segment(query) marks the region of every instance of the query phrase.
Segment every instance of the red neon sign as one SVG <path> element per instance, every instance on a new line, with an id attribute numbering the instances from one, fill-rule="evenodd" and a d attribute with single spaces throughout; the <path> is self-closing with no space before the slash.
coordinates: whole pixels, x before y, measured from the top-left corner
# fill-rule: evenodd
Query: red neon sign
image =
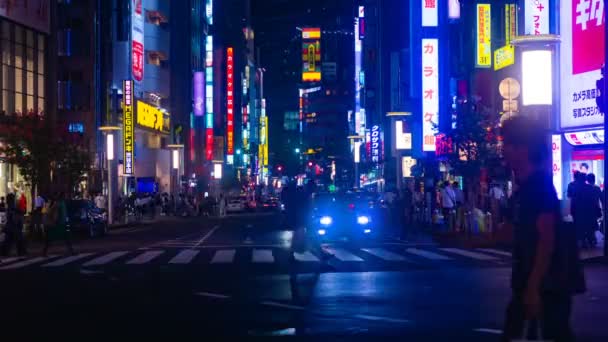
<path id="1" fill-rule="evenodd" d="M 234 155 L 234 89 L 234 69 L 233 50 L 232 46 L 227 49 L 227 73 L 226 71 L 227 78 L 227 109 L 227 155 Z"/>

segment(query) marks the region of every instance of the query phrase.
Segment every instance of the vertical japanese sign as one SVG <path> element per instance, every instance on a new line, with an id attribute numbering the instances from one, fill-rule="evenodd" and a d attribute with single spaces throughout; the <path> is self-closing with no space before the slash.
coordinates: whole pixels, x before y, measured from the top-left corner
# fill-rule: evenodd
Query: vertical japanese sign
<path id="1" fill-rule="evenodd" d="M 359 21 L 362 15 L 364 15 L 364 9 L 361 5 L 359 12 L 359 17 L 355 18 L 354 37 L 354 53 L 355 71 L 354 79 L 355 89 L 355 109 L 354 113 L 355 117 L 355 130 L 356 134 L 364 135 L 364 128 L 362 132 L 361 128 L 365 126 L 365 122 L 362 121 L 362 116 L 361 111 L 365 111 L 361 106 L 361 102 L 362 84 L 360 78 L 361 71 L 362 65 L 362 43 L 361 39 L 359 35 Z"/>
<path id="2" fill-rule="evenodd" d="M 320 47 L 321 32 L 321 28 L 302 28 L 302 82 L 312 82 L 321 80 L 321 45 Z"/>
<path id="3" fill-rule="evenodd" d="M 380 159 L 381 140 L 380 135 L 380 127 L 377 125 L 373 125 L 371 131 L 371 139 L 370 143 L 371 151 L 371 158 L 373 163 L 379 163 Z"/>
<path id="4" fill-rule="evenodd" d="M 438 39 L 422 39 L 422 105 L 423 125 L 422 129 L 423 137 L 423 151 L 428 152 L 435 151 L 435 136 L 439 122 L 439 60 Z"/>
<path id="5" fill-rule="evenodd" d="M 227 98 L 227 102 L 226 106 L 227 110 L 227 160 L 229 161 L 233 160 L 234 150 L 234 81 L 234 53 L 232 47 L 227 47 L 227 63 L 226 65 L 227 69 L 226 73 L 227 81 L 226 79 L 227 92 L 226 96 Z"/>
<path id="6" fill-rule="evenodd" d="M 562 172 L 561 135 L 557 134 L 552 136 L 552 169 L 553 183 L 557 193 L 559 199 L 562 199 L 563 186 L 562 179 Z"/>
<path id="7" fill-rule="evenodd" d="M 517 35 L 517 19 L 516 4 L 505 4 L 505 37 L 506 45 L 510 45 L 511 40 Z"/>
<path id="8" fill-rule="evenodd" d="M 476 49 L 476 66 L 479 67 L 486 68 L 491 67 L 492 59 L 491 34 L 491 4 L 477 4 L 476 18 L 477 20 L 477 36 Z"/>
<path id="9" fill-rule="evenodd" d="M 205 64 L 205 110 L 205 119 L 206 139 L 205 152 L 206 160 L 213 160 L 214 135 L 213 124 L 213 113 L 214 107 L 213 96 L 214 92 L 213 85 L 213 36 L 210 35 L 206 37 L 205 49 L 206 53 Z"/>
<path id="10" fill-rule="evenodd" d="M 571 128 L 598 125 L 603 125 L 603 116 L 597 107 L 595 99 L 599 95 L 599 91 L 596 87 L 596 81 L 602 77 L 601 70 L 605 57 L 604 48 L 605 44 L 604 37 L 604 0 L 561 0 L 560 7 L 560 23 L 561 49 L 560 58 L 561 94 L 560 98 L 561 104 L 561 112 L 560 127 L 565 128 Z"/>
<path id="11" fill-rule="evenodd" d="M 144 21 L 142 4 L 143 0 L 132 0 L 131 5 L 131 54 L 132 74 L 135 81 L 140 82 L 143 80 L 144 70 Z"/>
<path id="12" fill-rule="evenodd" d="M 525 22 L 524 35 L 534 35 L 549 34 L 549 13 L 550 9 L 549 4 L 549 0 L 525 0 Z M 582 2 L 592 3 L 595 0 L 583 0 Z M 574 3 L 580 0 L 570 0 Z"/>
<path id="13" fill-rule="evenodd" d="M 422 27 L 434 27 L 438 26 L 438 4 L 439 0 L 420 0 L 422 3 Z"/>
<path id="14" fill-rule="evenodd" d="M 135 141 L 134 130 L 133 105 L 134 100 L 133 93 L 133 80 L 124 80 L 123 83 L 123 144 L 124 148 L 123 175 L 134 175 L 134 139 Z"/>
<path id="15" fill-rule="evenodd" d="M 204 72 L 193 72 L 193 111 L 194 115 L 199 116 L 203 116 L 205 113 L 205 103 L 204 86 L 205 88 L 204 81 L 205 83 L 204 76 Z"/>

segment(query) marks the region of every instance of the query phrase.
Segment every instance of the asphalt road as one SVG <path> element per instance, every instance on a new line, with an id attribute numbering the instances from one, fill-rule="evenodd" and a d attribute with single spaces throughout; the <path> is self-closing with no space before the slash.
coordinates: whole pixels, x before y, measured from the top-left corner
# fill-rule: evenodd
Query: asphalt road
<path id="1" fill-rule="evenodd" d="M 295 336 L 312 339 L 349 340 L 372 340 L 380 336 L 411 341 L 498 341 L 505 307 L 509 294 L 510 252 L 498 250 L 466 250 L 435 245 L 427 239 L 403 241 L 387 236 L 368 242 L 333 241 L 324 246 L 324 252 L 334 255 L 324 262 L 323 253 L 313 249 L 292 258 L 288 248 L 293 233 L 283 229 L 277 217 L 266 215 L 247 215 L 222 219 L 166 219 L 155 224 L 121 229 L 102 239 L 76 241 L 76 256 L 66 256 L 60 243 L 53 247 L 48 258 L 38 257 L 39 246 L 30 245 L 30 256 L 24 259 L 4 258 L 0 264 L 0 336 L 17 336 L 20 342 L 54 337 L 72 339 L 111 338 L 115 340 L 159 338 L 201 338 L 219 335 L 244 337 Z M 587 265 L 588 292 L 576 298 L 573 321 L 579 341 L 608 341 L 608 328 L 602 321 L 608 317 L 608 279 L 605 264 Z"/>

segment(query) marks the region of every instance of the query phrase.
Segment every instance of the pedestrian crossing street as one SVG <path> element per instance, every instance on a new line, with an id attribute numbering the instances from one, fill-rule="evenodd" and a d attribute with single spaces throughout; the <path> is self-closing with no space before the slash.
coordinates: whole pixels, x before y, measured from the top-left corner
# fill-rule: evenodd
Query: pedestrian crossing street
<path id="1" fill-rule="evenodd" d="M 212 267 L 233 266 L 247 267 L 249 265 L 265 267 L 290 267 L 295 259 L 297 265 L 316 265 L 325 261 L 340 270 L 341 266 L 345 266 L 344 270 L 348 270 L 348 266 L 370 266 L 372 270 L 388 266 L 395 267 L 406 266 L 477 265 L 497 266 L 510 264 L 511 252 L 495 249 L 477 249 L 469 250 L 457 248 L 442 248 L 427 246 L 408 247 L 396 244 L 397 245 L 361 247 L 327 245 L 323 246 L 325 253 L 318 251 L 305 251 L 301 253 L 293 253 L 292 259 L 290 249 L 275 247 L 248 247 L 236 246 L 232 249 L 225 246 L 218 248 L 188 248 L 184 249 L 174 248 L 94 253 L 90 252 L 67 256 L 53 255 L 46 257 L 12 257 L 0 259 L 0 271 L 25 270 L 39 268 L 48 270 L 66 268 L 94 269 L 106 267 L 167 266 L 191 265 Z M 321 255 L 330 257 L 324 259 Z"/>

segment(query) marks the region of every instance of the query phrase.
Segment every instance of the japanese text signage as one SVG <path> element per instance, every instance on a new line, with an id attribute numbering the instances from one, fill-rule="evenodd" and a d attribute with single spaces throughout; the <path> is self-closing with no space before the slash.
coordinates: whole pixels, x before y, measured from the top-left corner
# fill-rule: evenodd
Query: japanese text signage
<path id="1" fill-rule="evenodd" d="M 134 144 L 135 142 L 133 112 L 133 103 L 134 99 L 133 94 L 133 81 L 129 80 L 125 80 L 123 83 L 123 144 L 124 148 L 123 175 L 134 175 Z"/>
<path id="2" fill-rule="evenodd" d="M 204 81 L 205 83 L 204 76 L 204 72 L 198 71 L 199 72 L 194 72 L 193 77 L 193 111 L 194 115 L 199 116 L 203 116 L 205 112 L 205 101 L 204 86 L 205 88 Z"/>
<path id="3" fill-rule="evenodd" d="M 213 36 L 210 35 L 206 37 L 205 50 L 206 50 L 205 67 L 205 110 L 205 127 L 206 131 L 205 138 L 205 152 L 206 160 L 213 160 L 214 135 L 213 122 L 214 101 L 213 100 L 214 91 L 213 86 Z"/>
<path id="4" fill-rule="evenodd" d="M 227 79 L 226 82 L 227 92 L 226 96 L 227 100 L 226 106 L 227 110 L 227 151 L 228 159 L 229 161 L 234 154 L 234 87 L 234 57 L 233 48 L 229 47 L 227 50 L 227 62 L 226 66 L 227 68 L 226 75 Z"/>
<path id="5" fill-rule="evenodd" d="M 549 34 L 549 0 L 525 0 L 525 35 L 534 35 Z M 572 0 L 572 2 L 576 2 L 580 0 Z M 587 0 L 588 3 L 594 0 Z"/>
<path id="6" fill-rule="evenodd" d="M 137 124 L 142 127 L 154 130 L 155 131 L 164 133 L 168 134 L 170 131 L 170 119 L 169 114 L 162 111 L 154 106 L 153 106 L 141 101 L 137 101 Z"/>
<path id="7" fill-rule="evenodd" d="M 491 67 L 492 59 L 491 34 L 491 8 L 490 4 L 477 4 L 477 9 L 476 16 L 477 20 L 476 63 L 476 67 L 485 67 L 483 68 Z"/>
<path id="8" fill-rule="evenodd" d="M 423 151 L 435 151 L 435 136 L 439 122 L 439 62 L 438 39 L 422 39 L 422 70 L 421 74 L 422 80 L 422 107 L 423 123 L 422 127 L 423 139 Z"/>
<path id="9" fill-rule="evenodd" d="M 563 190 L 562 177 L 562 156 L 561 135 L 552 135 L 552 167 L 553 183 L 557 193 L 559 199 L 561 199 Z"/>
<path id="10" fill-rule="evenodd" d="M 380 128 L 378 125 L 374 125 L 373 127 L 372 125 L 371 133 L 370 137 L 371 137 L 370 143 L 371 151 L 371 158 L 372 162 L 377 163 L 379 163 L 380 159 L 380 150 L 381 146 L 380 132 Z"/>
<path id="11" fill-rule="evenodd" d="M 561 94 L 560 98 L 561 104 L 561 128 L 569 128 L 599 125 L 603 125 L 603 114 L 598 110 L 595 99 L 599 94 L 599 89 L 596 89 L 596 81 L 602 77 L 601 68 L 604 62 L 604 31 L 605 19 L 603 14 L 604 10 L 604 0 L 561 0 L 560 13 L 560 20 L 561 50 L 560 56 Z"/>
<path id="12" fill-rule="evenodd" d="M 320 47 L 321 32 L 320 28 L 302 28 L 302 81 L 307 82 L 321 81 L 321 45 Z"/>
<path id="13" fill-rule="evenodd" d="M 565 133 L 564 136 L 565 138 L 571 145 L 576 146 L 586 145 L 603 144 L 604 142 L 604 129 L 599 129 L 597 130 L 574 132 Z"/>
<path id="14" fill-rule="evenodd" d="M 137 82 L 141 82 L 143 80 L 144 70 L 144 21 L 142 4 L 143 0 L 132 0 L 131 7 L 132 14 L 131 17 L 131 37 L 132 43 L 131 50 L 132 56 L 131 60 L 133 77 Z"/>
<path id="15" fill-rule="evenodd" d="M 439 0 L 420 0 L 422 3 L 422 27 L 434 27 L 438 26 L 438 4 Z"/>

